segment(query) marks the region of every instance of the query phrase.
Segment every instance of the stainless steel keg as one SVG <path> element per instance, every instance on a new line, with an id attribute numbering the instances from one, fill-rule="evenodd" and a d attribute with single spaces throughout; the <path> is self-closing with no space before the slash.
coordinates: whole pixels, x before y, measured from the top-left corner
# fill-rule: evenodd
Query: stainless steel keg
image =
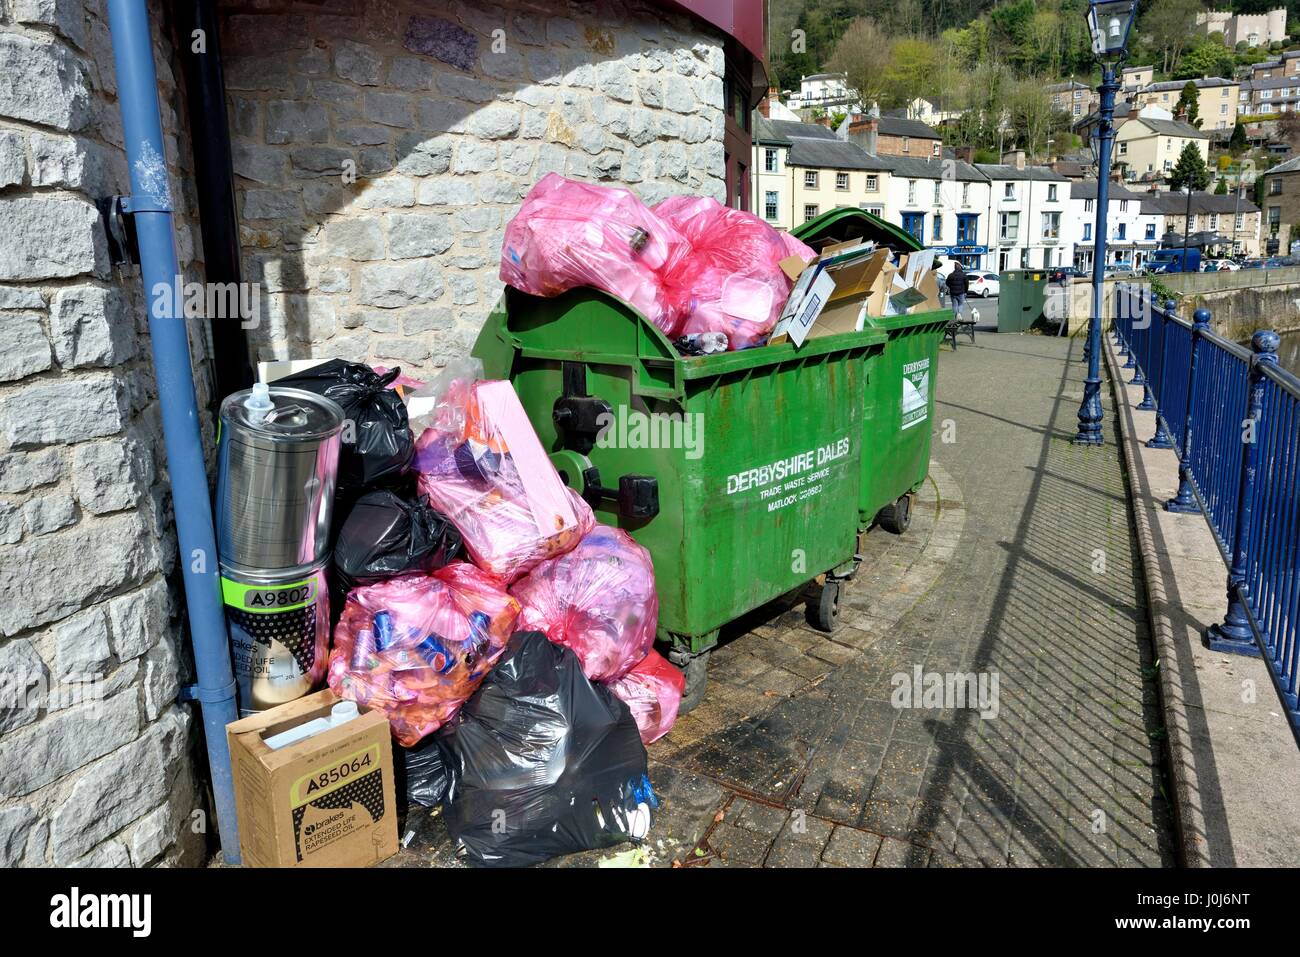
<path id="1" fill-rule="evenodd" d="M 337 403 L 306 390 L 260 385 L 231 395 L 222 402 L 218 456 L 217 529 L 221 565 L 244 574 L 303 571 L 326 559 L 344 413 Z"/>

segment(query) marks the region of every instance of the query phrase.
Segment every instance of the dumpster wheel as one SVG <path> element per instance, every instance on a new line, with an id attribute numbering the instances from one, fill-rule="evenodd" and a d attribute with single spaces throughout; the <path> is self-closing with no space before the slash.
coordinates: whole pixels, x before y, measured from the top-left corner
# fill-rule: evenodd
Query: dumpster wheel
<path id="1" fill-rule="evenodd" d="M 808 602 L 807 610 L 810 623 L 819 630 L 828 633 L 834 631 L 837 625 L 842 591 L 844 584 L 842 580 L 828 577 L 822 586 L 816 603 Z"/>
<path id="2" fill-rule="evenodd" d="M 908 493 L 892 503 L 883 507 L 877 515 L 877 523 L 888 532 L 898 535 L 904 534 L 910 528 L 912 495 Z"/>
<path id="3" fill-rule="evenodd" d="M 685 650 L 673 649 L 668 652 L 669 661 L 683 672 L 685 679 L 685 685 L 678 711 L 679 715 L 688 713 L 702 702 L 706 692 L 708 679 L 707 668 L 710 651 L 691 653 Z"/>

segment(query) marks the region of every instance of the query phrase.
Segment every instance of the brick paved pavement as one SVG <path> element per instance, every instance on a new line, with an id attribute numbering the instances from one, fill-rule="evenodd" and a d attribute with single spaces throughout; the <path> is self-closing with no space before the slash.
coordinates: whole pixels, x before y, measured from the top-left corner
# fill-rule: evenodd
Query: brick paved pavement
<path id="1" fill-rule="evenodd" d="M 1174 853 L 1160 757 L 1160 721 L 1120 459 L 1114 444 L 1088 451 L 1071 446 L 1083 366 L 1065 360 L 1070 343 L 1048 338 L 981 335 L 977 347 L 941 353 L 932 478 L 920 497 L 912 530 L 900 539 L 876 530 L 868 537 L 839 631 L 828 637 L 808 628 L 798 602 L 777 603 L 730 629 L 710 666 L 711 688 L 705 703 L 650 749 L 652 778 L 665 803 L 647 848 L 650 864 L 697 866 L 1169 865 Z M 971 709 L 896 708 L 891 701 L 895 675 L 923 672 L 998 674 L 997 716 L 986 718 Z M 399 867 L 451 864 L 455 859 L 438 816 L 415 811 L 409 821 L 410 849 L 392 862 Z M 612 857 L 608 852 L 573 855 L 556 866 L 585 866 Z M 955 424 L 955 442 L 938 441 L 945 419 Z"/>

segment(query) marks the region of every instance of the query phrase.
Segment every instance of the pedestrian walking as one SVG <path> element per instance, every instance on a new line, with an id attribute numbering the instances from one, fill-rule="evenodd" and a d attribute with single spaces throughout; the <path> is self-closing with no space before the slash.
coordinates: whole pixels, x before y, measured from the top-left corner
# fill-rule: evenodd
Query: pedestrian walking
<path id="1" fill-rule="evenodd" d="M 947 278 L 945 283 L 950 297 L 953 311 L 954 319 L 960 319 L 962 309 L 966 303 L 968 288 L 968 278 L 961 265 L 958 261 Z"/>

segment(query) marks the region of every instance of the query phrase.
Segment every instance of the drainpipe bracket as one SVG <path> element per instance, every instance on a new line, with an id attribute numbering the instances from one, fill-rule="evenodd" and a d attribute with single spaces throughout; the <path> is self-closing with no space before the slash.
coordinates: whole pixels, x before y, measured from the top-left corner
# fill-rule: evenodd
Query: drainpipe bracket
<path id="1" fill-rule="evenodd" d="M 182 686 L 177 695 L 177 702 L 182 704 L 197 701 L 201 703 L 217 703 L 236 699 L 237 684 L 233 679 L 229 684 L 223 687 L 206 689 L 195 683 Z"/>
<path id="2" fill-rule="evenodd" d="M 137 210 L 133 209 L 130 197 L 114 195 L 95 200 L 107 242 L 111 262 L 114 266 L 140 265 L 140 256 L 133 215 Z"/>

